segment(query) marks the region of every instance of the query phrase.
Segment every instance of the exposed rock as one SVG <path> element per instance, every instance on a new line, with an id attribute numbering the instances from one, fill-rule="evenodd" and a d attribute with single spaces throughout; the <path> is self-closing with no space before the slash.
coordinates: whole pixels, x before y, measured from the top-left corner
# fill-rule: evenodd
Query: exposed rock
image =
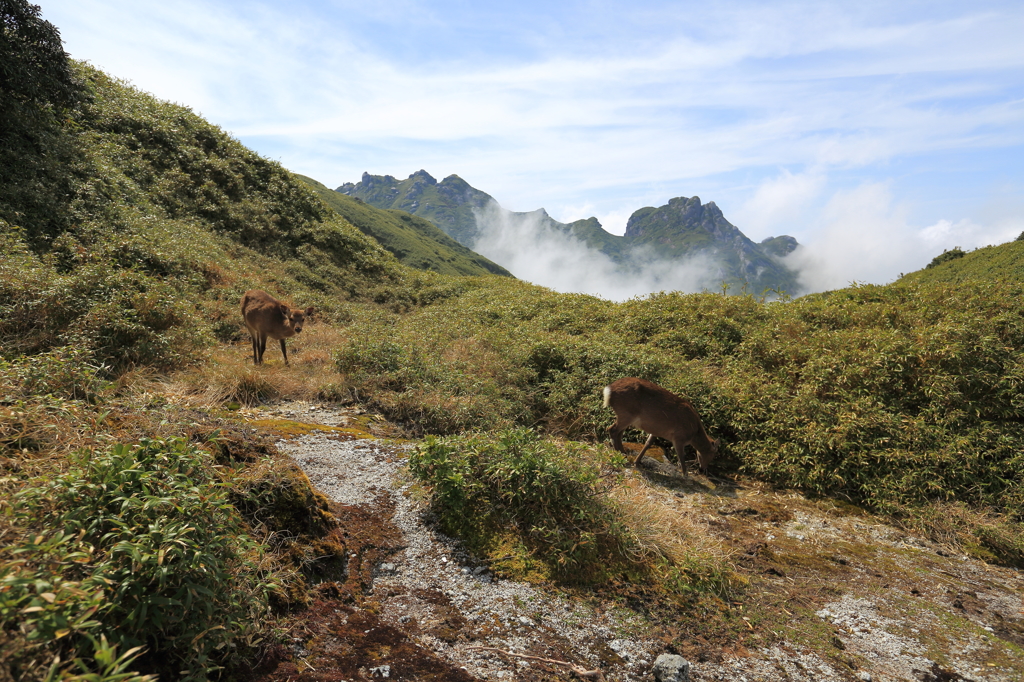
<path id="1" fill-rule="evenodd" d="M 654 678 L 658 682 L 689 682 L 690 678 L 690 664 L 687 660 L 680 656 L 672 654 L 662 654 L 656 660 L 653 669 Z"/>

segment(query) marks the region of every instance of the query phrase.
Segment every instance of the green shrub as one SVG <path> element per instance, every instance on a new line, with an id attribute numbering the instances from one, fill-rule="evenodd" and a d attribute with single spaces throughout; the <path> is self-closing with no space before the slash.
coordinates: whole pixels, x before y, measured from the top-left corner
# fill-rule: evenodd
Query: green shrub
<path id="1" fill-rule="evenodd" d="M 20 238 L 19 231 L 0 221 L 0 248 L 5 252 L 0 261 L 0 346 L 5 354 L 34 353 L 66 345 L 88 352 L 111 373 L 134 366 L 145 365 L 166 369 L 196 361 L 210 342 L 208 327 L 200 317 L 189 288 L 175 286 L 136 269 L 120 270 L 104 259 L 79 265 L 66 274 L 61 274 L 54 266 L 54 258 L 44 259 L 31 253 Z"/>
<path id="2" fill-rule="evenodd" d="M 727 366 L 728 378 L 723 384 L 736 410 L 727 416 L 733 454 L 739 457 L 747 471 L 781 485 L 797 487 L 816 494 L 844 496 L 879 511 L 897 512 L 903 505 L 953 499 L 1020 515 L 1024 508 L 1015 480 L 1023 476 L 1024 406 L 1019 388 L 1024 384 L 1024 318 L 1018 292 L 983 285 L 949 288 L 864 287 L 779 307 L 775 321 L 750 335 Z"/>
<path id="3" fill-rule="evenodd" d="M 5 632 L 22 631 L 27 641 L 71 652 L 89 651 L 101 639 L 122 650 L 146 647 L 136 666 L 187 680 L 202 680 L 257 638 L 270 587 L 255 567 L 259 547 L 245 535 L 239 518 L 229 503 L 226 489 L 214 476 L 209 455 L 180 440 L 146 440 L 137 445 L 116 445 L 104 451 L 81 456 L 69 472 L 27 487 L 15 497 L 14 512 L 25 526 L 40 524 L 40 535 L 11 549 L 0 570 L 0 621 Z M 94 664 L 79 658 L 80 664 L 100 671 L 103 661 L 97 656 Z"/>
<path id="4" fill-rule="evenodd" d="M 962 258 L 966 255 L 965 252 L 958 247 L 955 247 L 950 250 L 944 250 L 943 253 L 935 257 L 925 268 L 932 268 L 956 259 Z"/>
<path id="5" fill-rule="evenodd" d="M 0 385 L 8 397 L 17 395 L 24 397 L 49 395 L 57 398 L 95 402 L 101 393 L 109 388 L 110 384 L 101 378 L 105 368 L 94 363 L 91 353 L 84 349 L 65 346 L 43 353 L 19 356 L 10 360 L 0 359 Z"/>
<path id="6" fill-rule="evenodd" d="M 512 531 L 538 559 L 546 564 L 555 576 L 567 582 L 597 582 L 622 565 L 628 541 L 612 510 L 599 499 L 602 469 L 613 462 L 610 449 L 603 461 L 594 459 L 594 451 L 576 443 L 556 444 L 527 429 L 513 429 L 494 434 L 471 434 L 447 438 L 427 436 L 408 462 L 412 474 L 433 487 L 432 507 L 446 531 L 461 536 L 474 550 L 481 551 L 500 534 Z"/>

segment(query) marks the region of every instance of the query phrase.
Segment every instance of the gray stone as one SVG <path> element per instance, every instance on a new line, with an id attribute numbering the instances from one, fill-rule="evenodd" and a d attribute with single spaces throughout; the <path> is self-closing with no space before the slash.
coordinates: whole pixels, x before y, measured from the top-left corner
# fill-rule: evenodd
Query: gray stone
<path id="1" fill-rule="evenodd" d="M 680 656 L 671 654 L 661 654 L 655 662 L 653 669 L 654 678 L 658 682 L 689 682 L 690 678 L 690 664 L 687 660 Z"/>

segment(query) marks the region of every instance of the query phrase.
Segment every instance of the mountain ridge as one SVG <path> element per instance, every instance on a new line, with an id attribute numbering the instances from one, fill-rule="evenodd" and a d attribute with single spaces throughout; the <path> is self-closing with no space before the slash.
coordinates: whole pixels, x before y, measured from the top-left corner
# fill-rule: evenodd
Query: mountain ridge
<path id="1" fill-rule="evenodd" d="M 639 208 L 630 215 L 625 235 L 615 235 L 606 231 L 595 216 L 566 223 L 554 219 L 542 208 L 528 212 L 500 211 L 511 220 L 533 221 L 537 228 L 566 236 L 579 242 L 582 248 L 605 254 L 623 274 L 640 274 L 653 260 L 683 268 L 692 267 L 697 259 L 707 271 L 698 281 L 704 289 L 718 289 L 723 283 L 757 292 L 769 290 L 793 293 L 797 290 L 797 275 L 783 261 L 799 244 L 789 235 L 770 237 L 759 244 L 754 242 L 728 221 L 715 202 L 701 203 L 699 196 L 671 198 L 664 206 Z M 473 187 L 458 175 L 450 175 L 439 181 L 422 168 L 402 181 L 391 175 L 374 175 L 364 172 L 359 183 L 345 183 L 336 188 L 336 192 L 360 199 L 378 208 L 402 210 L 431 221 L 441 230 L 468 248 L 479 251 L 478 244 L 496 228 L 480 217 L 489 205 L 501 206 L 492 196 Z M 494 254 L 482 254 L 504 267 L 515 270 Z"/>

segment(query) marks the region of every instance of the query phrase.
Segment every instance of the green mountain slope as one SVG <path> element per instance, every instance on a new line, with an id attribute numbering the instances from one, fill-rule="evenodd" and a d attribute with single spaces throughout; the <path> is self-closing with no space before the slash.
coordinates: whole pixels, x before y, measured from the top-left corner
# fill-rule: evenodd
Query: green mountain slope
<path id="1" fill-rule="evenodd" d="M 727 220 L 713 201 L 703 205 L 698 197 L 679 197 L 670 200 L 665 206 L 642 208 L 633 213 L 628 222 L 624 236 L 634 253 L 647 249 L 648 253 L 670 258 L 683 258 L 700 254 L 709 258 L 718 269 L 717 276 L 721 281 L 734 285 L 746 285 L 749 291 L 759 293 L 768 289 L 793 292 L 797 289 L 796 274 L 770 253 L 779 253 L 778 247 L 767 251 L 747 237 Z M 782 237 L 774 240 L 793 239 Z"/>
<path id="2" fill-rule="evenodd" d="M 957 250 L 947 252 L 935 258 L 932 264 L 921 270 L 903 275 L 897 282 L 904 283 L 931 284 L 936 283 L 955 283 L 969 280 L 990 281 L 1024 282 L 1024 240 L 1018 240 L 999 245 L 980 248 L 974 251 L 964 253 Z"/>
<path id="3" fill-rule="evenodd" d="M 439 183 L 423 169 L 400 181 L 390 175 L 374 176 L 364 172 L 360 183 L 347 183 L 337 188 L 337 192 L 360 199 L 378 208 L 397 209 L 428 219 L 447 234 L 471 249 L 480 233 L 473 210 L 483 208 L 494 199 L 489 195 L 472 187 L 456 175 L 450 175 Z"/>
<path id="4" fill-rule="evenodd" d="M 373 238 L 405 265 L 419 269 L 452 275 L 493 275 L 512 276 L 507 270 L 467 248 L 445 233 L 428 220 L 410 214 L 404 211 L 391 209 L 383 210 L 366 203 L 360 199 L 343 195 L 308 177 L 295 175 L 312 188 L 328 206 L 365 234 Z"/>
<path id="5" fill-rule="evenodd" d="M 59 117 L 35 117 L 3 136 L 33 140 L 39 163 L 21 163 L 26 152 L 11 144 L 0 145 L 7 183 L 0 204 L 0 349 L 5 353 L 35 351 L 71 343 L 94 352 L 98 360 L 114 368 L 140 364 L 172 367 L 193 358 L 218 335 L 237 334 L 239 297 L 247 288 L 262 287 L 283 298 L 308 300 L 329 317 L 341 313 L 345 302 L 389 297 L 406 272 L 390 253 L 328 208 L 314 192 L 278 164 L 259 156 L 185 107 L 161 102 L 91 67 L 72 65 L 83 96 Z M 52 198 L 52 187 L 63 188 L 58 201 Z M 54 149 L 61 163 L 46 162 Z"/>
<path id="6" fill-rule="evenodd" d="M 629 240 L 622 236 L 612 234 L 606 231 L 595 217 L 578 220 L 564 226 L 565 230 L 590 247 L 608 256 L 615 262 L 622 263 L 629 259 L 630 247 Z"/>

